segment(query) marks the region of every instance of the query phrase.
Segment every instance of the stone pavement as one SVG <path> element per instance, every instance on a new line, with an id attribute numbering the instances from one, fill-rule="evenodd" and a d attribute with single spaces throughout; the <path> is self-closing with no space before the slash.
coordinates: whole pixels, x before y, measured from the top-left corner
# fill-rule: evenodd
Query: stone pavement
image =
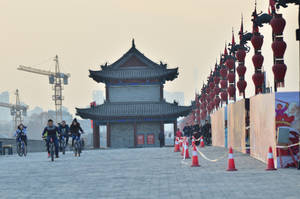
<path id="1" fill-rule="evenodd" d="M 77 158 L 70 152 L 53 162 L 46 158 L 46 153 L 31 153 L 25 158 L 14 156 L 0 156 L 0 199 L 13 198 L 23 199 L 46 198 L 62 199 L 67 198 L 94 198 L 149 199 L 153 198 L 172 199 L 196 199 L 207 198 L 211 199 L 226 198 L 251 198 L 280 199 L 284 198 L 295 199 L 300 199 L 300 171 L 293 169 L 280 169 L 276 171 L 265 171 L 266 165 L 244 154 L 235 153 L 235 161 L 238 172 L 226 172 L 227 162 L 226 157 L 217 162 L 209 162 L 199 157 L 201 168 L 190 168 L 191 160 L 182 161 L 179 153 L 174 153 L 172 148 L 143 148 L 139 149 L 123 149 L 101 150 L 84 151 L 81 158 Z M 200 150 L 211 159 L 223 156 L 227 153 L 223 148 L 207 147 Z"/>

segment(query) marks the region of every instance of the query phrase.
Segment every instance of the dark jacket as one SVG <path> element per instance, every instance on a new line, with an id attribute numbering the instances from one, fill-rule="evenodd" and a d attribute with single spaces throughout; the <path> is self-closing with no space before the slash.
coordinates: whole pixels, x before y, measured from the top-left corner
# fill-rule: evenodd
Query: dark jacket
<path id="1" fill-rule="evenodd" d="M 67 123 L 65 126 L 59 125 L 59 127 L 58 128 L 60 133 L 64 136 L 68 136 L 68 135 L 70 131 L 69 125 L 68 127 Z"/>
<path id="2" fill-rule="evenodd" d="M 75 125 L 72 124 L 70 127 L 70 131 L 73 136 L 77 136 L 81 134 L 80 133 L 79 131 L 83 132 L 83 131 L 79 123 L 78 123 Z"/>
<path id="3" fill-rule="evenodd" d="M 52 127 L 46 126 L 48 127 L 45 127 L 43 132 L 42 135 L 43 136 L 45 136 L 46 133 L 48 137 L 49 136 L 57 136 L 58 133 L 59 135 L 59 129 L 57 127 L 53 125 Z"/>

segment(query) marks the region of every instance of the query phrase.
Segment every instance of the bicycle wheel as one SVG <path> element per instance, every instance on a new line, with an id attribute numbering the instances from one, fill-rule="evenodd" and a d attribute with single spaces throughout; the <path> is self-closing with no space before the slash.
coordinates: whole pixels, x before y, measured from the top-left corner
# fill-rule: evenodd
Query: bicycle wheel
<path id="1" fill-rule="evenodd" d="M 54 161 L 54 144 L 52 143 L 50 143 L 50 151 L 51 161 Z"/>
<path id="2" fill-rule="evenodd" d="M 23 148 L 22 146 L 23 150 L 23 155 L 26 156 L 27 154 L 27 147 L 23 141 L 22 144 Z"/>
<path id="3" fill-rule="evenodd" d="M 75 141 L 73 149 L 75 157 L 77 154 L 77 142 Z"/>
<path id="4" fill-rule="evenodd" d="M 22 149 L 21 148 L 21 144 L 22 143 L 18 142 L 17 147 L 17 152 L 20 157 L 23 156 Z"/>
<path id="5" fill-rule="evenodd" d="M 65 154 L 65 150 L 66 146 L 64 141 L 62 144 L 62 152 L 64 156 Z"/>
<path id="6" fill-rule="evenodd" d="M 81 150 L 81 145 L 82 144 L 78 143 L 78 153 L 77 153 L 80 158 Z"/>

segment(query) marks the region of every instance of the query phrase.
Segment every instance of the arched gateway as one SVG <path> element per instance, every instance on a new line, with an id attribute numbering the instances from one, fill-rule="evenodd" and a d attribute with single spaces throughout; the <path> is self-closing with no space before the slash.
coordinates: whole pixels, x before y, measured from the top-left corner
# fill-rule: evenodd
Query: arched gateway
<path id="1" fill-rule="evenodd" d="M 164 132 L 164 123 L 174 123 L 174 132 L 177 127 L 177 118 L 181 116 L 186 116 L 192 110 L 191 106 L 180 106 L 176 103 L 167 103 L 164 98 L 163 94 L 163 90 L 165 82 L 174 80 L 178 75 L 178 68 L 168 69 L 166 64 L 161 63 L 157 64 L 146 57 L 136 48 L 133 39 L 131 49 L 119 59 L 111 65 L 106 64 L 101 66 L 101 70 L 97 71 L 90 71 L 90 77 L 97 82 L 105 83 L 106 87 L 106 99 L 104 103 L 94 107 L 82 109 L 76 107 L 77 115 L 85 119 L 90 119 L 94 121 L 94 126 L 93 131 L 94 137 L 94 148 L 100 148 L 99 131 L 99 125 L 106 125 L 107 133 L 107 146 L 115 148 L 157 146 L 159 146 L 158 136 L 160 132 Z"/>

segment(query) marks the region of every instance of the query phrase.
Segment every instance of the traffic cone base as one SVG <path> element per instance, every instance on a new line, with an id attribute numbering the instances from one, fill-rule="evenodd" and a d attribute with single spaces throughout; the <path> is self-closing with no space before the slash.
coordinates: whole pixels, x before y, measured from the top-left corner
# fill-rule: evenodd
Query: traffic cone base
<path id="1" fill-rule="evenodd" d="M 192 163 L 191 167 L 200 167 L 198 159 L 197 151 L 196 150 L 196 146 L 193 147 L 192 156 Z"/>
<path id="2" fill-rule="evenodd" d="M 269 147 L 268 158 L 268 162 L 266 170 L 268 171 L 277 170 L 274 165 L 274 161 L 273 156 L 272 147 Z"/>
<path id="3" fill-rule="evenodd" d="M 233 151 L 231 147 L 230 147 L 229 151 L 228 160 L 228 166 L 227 171 L 237 171 L 236 167 L 235 169 L 235 164 L 233 156 Z"/>
<path id="4" fill-rule="evenodd" d="M 190 159 L 188 147 L 188 142 L 186 142 L 185 145 L 184 150 L 185 148 L 185 157 L 184 155 L 185 159 Z"/>
<path id="5" fill-rule="evenodd" d="M 180 152 L 180 146 L 179 148 L 178 138 L 176 138 L 175 143 L 174 152 Z"/>

